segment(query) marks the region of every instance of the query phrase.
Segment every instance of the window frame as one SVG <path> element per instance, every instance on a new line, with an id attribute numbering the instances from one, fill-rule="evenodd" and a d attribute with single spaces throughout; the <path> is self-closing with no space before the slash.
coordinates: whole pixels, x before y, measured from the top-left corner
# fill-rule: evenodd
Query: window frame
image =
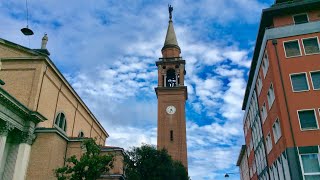
<path id="1" fill-rule="evenodd" d="M 261 112 L 262 122 L 263 122 L 263 125 L 267 118 L 267 108 L 266 108 L 266 103 L 264 102 L 261 108 L 260 112 Z M 265 113 L 264 114 L 262 112 L 263 107 L 265 109 Z M 265 114 L 265 115 L 264 115 Z"/>
<path id="2" fill-rule="evenodd" d="M 85 136 L 84 132 L 82 131 L 84 130 L 80 130 L 77 137 L 80 138 L 84 138 Z M 82 136 L 79 135 L 82 133 Z"/>
<path id="3" fill-rule="evenodd" d="M 302 56 L 301 48 L 299 39 L 292 39 L 294 40 L 283 41 L 283 48 L 285 53 L 285 57 L 288 58 L 300 57 Z M 292 41 L 297 41 L 298 43 L 300 55 L 292 56 L 290 56 L 288 57 L 287 54 L 285 46 L 285 43 L 290 42 L 294 42 Z"/>
<path id="4" fill-rule="evenodd" d="M 282 136 L 281 128 L 280 123 L 280 121 L 278 117 L 277 117 L 273 124 L 272 125 L 272 129 L 274 137 L 274 141 L 276 145 L 277 143 Z M 277 122 L 279 126 L 278 127 L 276 126 Z M 280 130 L 279 131 L 279 132 L 276 131 Z M 275 128 L 273 128 L 274 126 Z M 273 130 L 275 129 L 275 131 Z"/>
<path id="5" fill-rule="evenodd" d="M 315 90 L 320 90 L 320 88 L 315 89 L 314 86 L 312 77 L 311 73 L 314 73 L 319 72 L 320 74 L 320 70 L 315 70 L 317 71 L 309 71 L 309 73 L 311 81 L 312 89 Z"/>
<path id="6" fill-rule="evenodd" d="M 263 86 L 262 78 L 261 77 L 259 71 L 258 74 L 256 83 L 257 87 L 258 95 L 259 96 L 262 90 Z M 260 84 L 260 86 L 257 85 Z"/>
<path id="7" fill-rule="evenodd" d="M 318 130 L 319 129 L 318 118 L 317 117 L 315 108 L 310 108 L 312 109 L 301 109 L 297 110 L 297 115 L 299 123 L 300 129 L 300 131 L 311 131 Z M 309 111 L 312 110 L 314 111 L 315 120 L 317 125 L 317 128 L 313 129 L 302 129 L 301 127 L 301 123 L 299 115 L 300 110 L 301 111 Z"/>
<path id="8" fill-rule="evenodd" d="M 266 143 L 267 150 L 267 154 L 269 154 L 271 151 L 273 147 L 272 143 L 272 139 L 271 134 L 269 131 L 266 137 L 265 143 Z M 270 148 L 269 146 L 270 143 Z M 268 142 L 267 140 L 268 138 Z"/>
<path id="9" fill-rule="evenodd" d="M 58 128 L 60 130 L 65 133 L 66 133 L 67 129 L 67 120 L 66 115 L 63 111 L 59 111 L 58 114 L 57 112 L 54 120 L 54 127 Z M 62 127 L 59 126 L 61 119 L 61 114 L 65 115 L 64 116 L 64 121 Z M 59 121 L 57 122 L 58 117 L 59 117 Z"/>
<path id="10" fill-rule="evenodd" d="M 289 76 L 291 84 L 291 88 L 293 92 L 305 92 L 310 91 L 310 87 L 308 79 L 307 72 L 300 72 L 296 73 L 293 73 L 289 74 Z M 294 90 L 291 76 L 294 75 L 299 75 L 300 74 L 305 74 L 306 80 L 308 86 L 308 90 L 304 90 L 296 91 Z"/>
<path id="11" fill-rule="evenodd" d="M 320 47 L 319 40 L 318 36 L 312 36 L 314 37 L 303 38 L 301 39 L 304 53 L 305 55 L 309 55 L 320 54 Z M 319 52 L 315 53 L 311 53 L 307 54 L 305 50 L 305 47 L 303 39 L 304 40 L 313 39 L 316 38 L 317 40 Z"/>
<path id="12" fill-rule="evenodd" d="M 273 170 L 273 164 L 271 164 L 271 166 L 269 168 L 269 174 L 270 172 L 269 176 L 270 174 L 270 180 L 275 180 Z"/>
<path id="13" fill-rule="evenodd" d="M 310 20 L 308 14 L 309 13 L 298 13 L 300 14 L 296 14 L 292 15 L 292 17 L 294 25 L 304 24 L 304 23 L 300 23 L 296 24 L 294 17 L 297 16 L 302 15 L 306 15 L 308 20 L 309 21 L 305 23 L 307 23 L 311 21 Z"/>
<path id="14" fill-rule="evenodd" d="M 271 83 L 267 92 L 267 99 L 269 107 L 269 111 L 274 103 L 275 99 L 275 93 L 273 83 Z M 269 97 L 269 91 L 271 88 L 272 87 L 273 94 L 273 98 L 271 103 L 270 104 Z"/>
<path id="15" fill-rule="evenodd" d="M 265 51 L 262 58 L 262 62 L 261 65 L 263 77 L 265 78 L 268 72 L 269 66 L 270 65 L 269 61 L 269 57 L 267 53 L 267 51 Z M 266 60 L 267 63 L 265 63 L 265 58 L 267 61 Z M 266 59 L 265 57 L 266 55 Z M 267 64 L 267 66 L 265 65 Z"/>
<path id="16" fill-rule="evenodd" d="M 305 180 L 305 175 L 312 175 L 310 176 L 315 175 L 320 175 L 320 172 L 316 173 L 306 173 L 305 174 L 303 165 L 302 161 L 302 157 L 300 156 L 305 155 L 316 154 L 318 158 L 318 162 L 320 167 L 320 149 L 318 145 L 318 153 L 311 153 L 301 154 L 300 155 L 299 148 L 297 147 L 299 159 L 299 161 L 301 169 L 303 180 Z"/>

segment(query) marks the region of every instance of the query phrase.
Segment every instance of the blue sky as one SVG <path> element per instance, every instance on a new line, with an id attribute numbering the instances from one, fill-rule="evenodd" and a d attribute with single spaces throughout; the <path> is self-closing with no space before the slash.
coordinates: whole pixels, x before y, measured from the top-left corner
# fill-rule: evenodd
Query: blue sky
<path id="1" fill-rule="evenodd" d="M 239 172 L 235 165 L 243 139 L 242 121 L 243 112 L 241 108 L 244 92 L 262 9 L 271 6 L 272 0 L 261 1 L 253 0 L 202 0 L 197 2 L 189 0 L 158 1 L 138 0 L 123 0 L 95 1 L 73 0 L 67 1 L 57 0 L 29 0 L 29 26 L 36 34 L 29 38 L 22 35 L 20 29 L 26 26 L 25 9 L 25 1 L 21 0 L 0 1 L 0 18 L 3 25 L 0 29 L 0 37 L 13 42 L 32 48 L 40 48 L 42 35 L 47 32 L 49 39 L 47 47 L 51 54 L 51 58 L 103 125 L 110 135 L 107 144 L 127 148 L 134 146 L 139 146 L 143 143 L 156 144 L 157 100 L 154 89 L 157 83 L 157 71 L 155 63 L 161 55 L 161 51 L 164 41 L 168 23 L 168 13 L 167 6 L 170 2 L 174 8 L 173 15 L 174 25 L 178 41 L 182 51 L 182 56 L 186 61 L 186 82 L 189 98 L 186 105 L 189 172 L 192 179 L 223 180 L 225 172 Z M 229 180 L 239 179 L 238 175 L 230 176 Z"/>

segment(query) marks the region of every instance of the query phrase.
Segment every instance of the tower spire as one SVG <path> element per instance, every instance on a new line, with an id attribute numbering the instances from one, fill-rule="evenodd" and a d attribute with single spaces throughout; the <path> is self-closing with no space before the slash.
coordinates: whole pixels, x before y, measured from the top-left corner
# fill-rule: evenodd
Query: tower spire
<path id="1" fill-rule="evenodd" d="M 171 157 L 175 160 L 181 161 L 185 168 L 188 169 L 187 152 L 186 129 L 186 123 L 185 108 L 187 97 L 187 86 L 184 85 L 185 67 L 186 61 L 182 59 L 175 32 L 173 27 L 172 16 L 173 7 L 170 5 L 168 6 L 169 12 L 169 24 L 164 45 L 162 49 L 162 57 L 156 63 L 158 70 L 158 85 L 155 90 L 158 100 L 158 118 L 157 141 L 157 145 L 158 149 L 166 149 Z"/>
<path id="2" fill-rule="evenodd" d="M 172 16 L 173 7 L 170 5 L 168 5 L 169 15 L 169 23 L 165 40 L 164 45 L 162 49 L 162 54 L 164 58 L 173 57 L 179 57 L 181 52 L 176 36 L 173 25 Z"/>

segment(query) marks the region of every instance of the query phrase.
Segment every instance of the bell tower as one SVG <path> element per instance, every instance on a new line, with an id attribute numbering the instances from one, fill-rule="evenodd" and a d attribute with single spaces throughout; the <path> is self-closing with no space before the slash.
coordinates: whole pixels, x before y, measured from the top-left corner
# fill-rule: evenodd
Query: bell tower
<path id="1" fill-rule="evenodd" d="M 187 88 L 184 84 L 184 77 L 186 73 L 185 68 L 185 62 L 180 55 L 181 50 L 178 44 L 173 25 L 172 16 L 173 7 L 170 4 L 169 9 L 169 23 L 165 40 L 164 45 L 161 51 L 163 56 L 156 63 L 158 70 L 158 87 L 155 88 L 158 100 L 158 120 L 157 143 L 158 149 L 165 148 L 175 161 L 176 160 L 181 161 L 184 166 L 188 169 L 187 156 L 186 129 L 185 107 L 185 103 L 187 99 Z"/>

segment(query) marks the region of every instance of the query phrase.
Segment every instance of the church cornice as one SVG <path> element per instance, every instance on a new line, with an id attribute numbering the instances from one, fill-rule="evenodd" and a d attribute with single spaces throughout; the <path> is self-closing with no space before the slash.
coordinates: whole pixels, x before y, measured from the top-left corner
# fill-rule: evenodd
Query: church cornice
<path id="1" fill-rule="evenodd" d="M 44 116 L 37 112 L 33 111 L 29 109 L 24 105 L 17 100 L 17 99 L 10 95 L 10 94 L 0 87 L 0 101 L 4 106 L 5 107 L 14 112 L 23 119 L 27 121 L 32 121 L 35 123 L 43 122 L 43 121 L 47 120 Z"/>

